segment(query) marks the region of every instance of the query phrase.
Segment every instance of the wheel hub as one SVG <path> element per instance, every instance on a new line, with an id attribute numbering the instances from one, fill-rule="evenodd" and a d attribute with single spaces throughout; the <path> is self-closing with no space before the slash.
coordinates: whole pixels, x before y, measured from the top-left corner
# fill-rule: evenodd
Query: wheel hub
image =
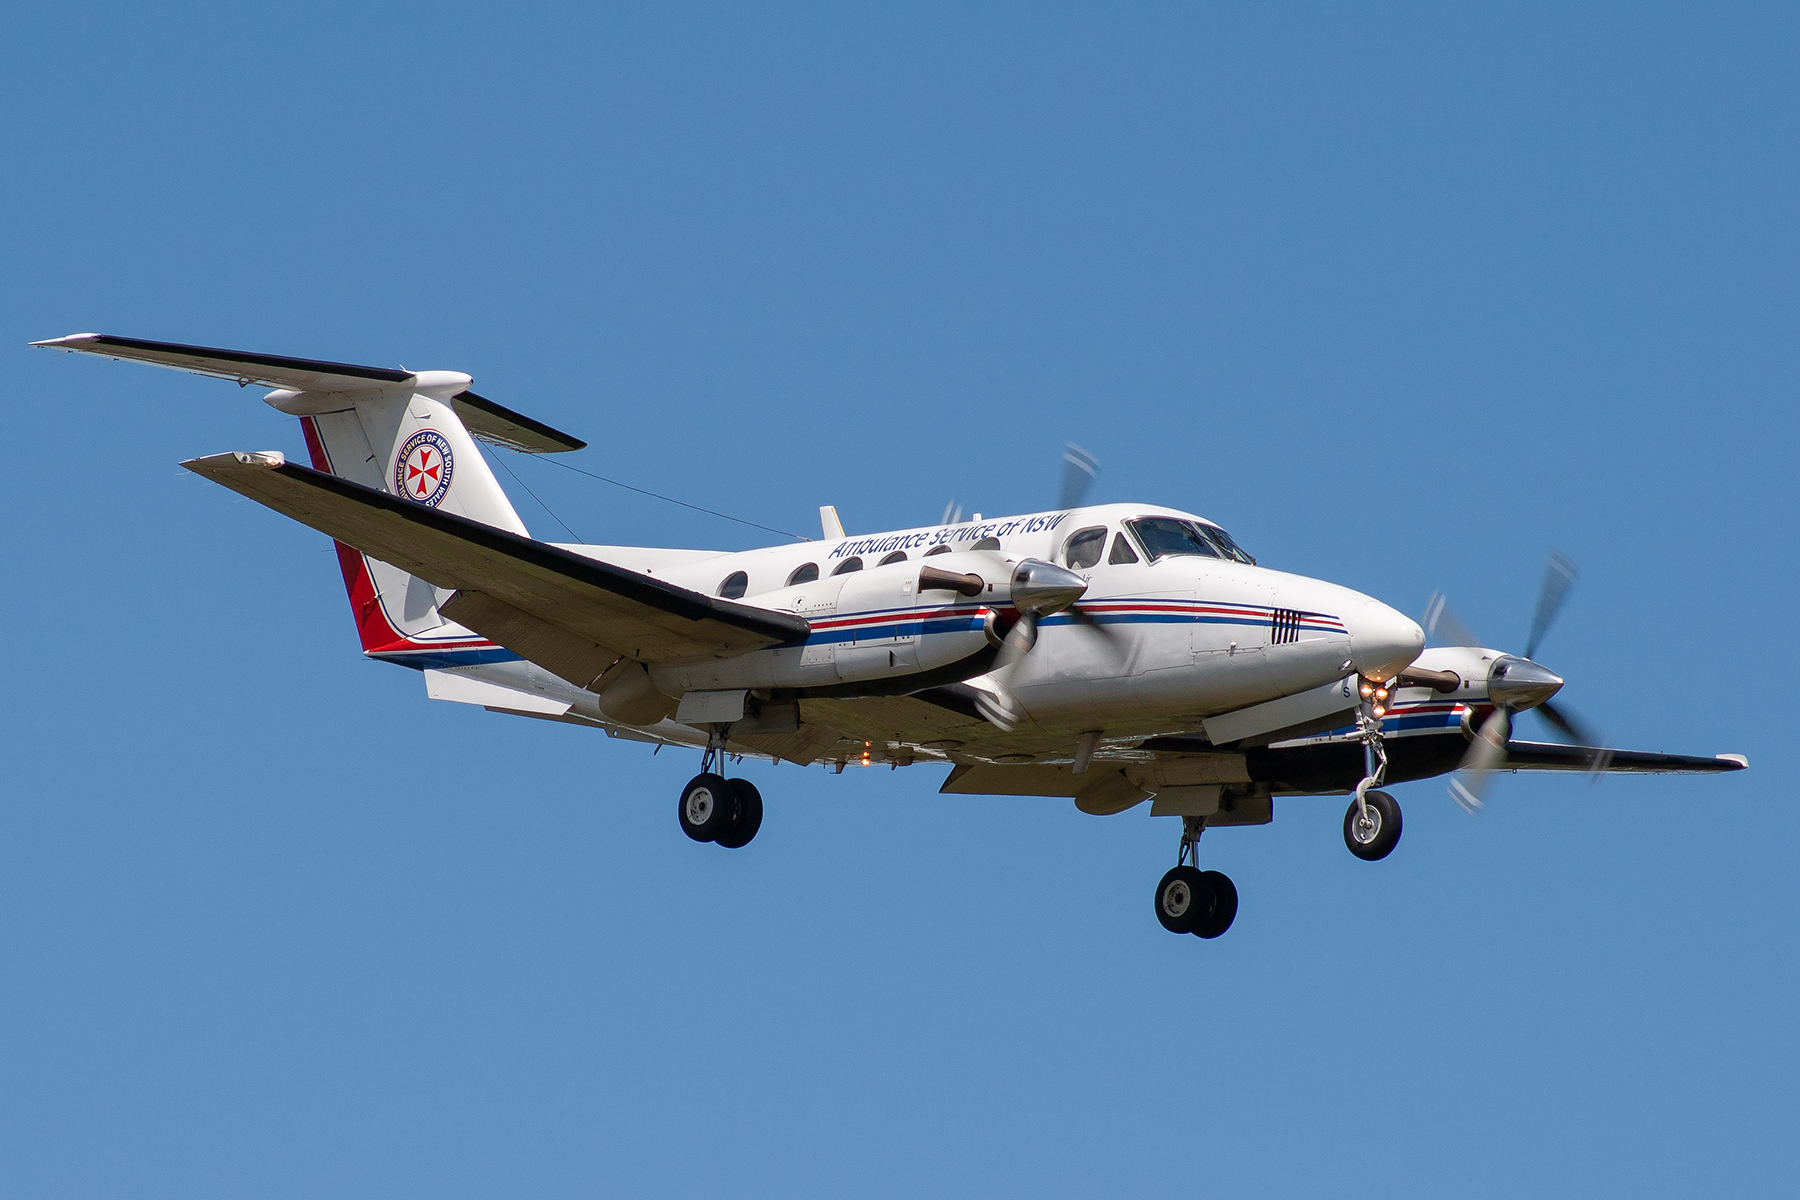
<path id="1" fill-rule="evenodd" d="M 1187 913 L 1192 904 L 1192 891 L 1185 880 L 1176 880 L 1163 890 L 1163 910 L 1172 918 L 1179 919 Z"/>
<path id="2" fill-rule="evenodd" d="M 710 789 L 697 788 L 687 798 L 687 816 L 690 823 L 696 826 L 703 825 L 711 816 L 714 810 L 715 801 Z"/>

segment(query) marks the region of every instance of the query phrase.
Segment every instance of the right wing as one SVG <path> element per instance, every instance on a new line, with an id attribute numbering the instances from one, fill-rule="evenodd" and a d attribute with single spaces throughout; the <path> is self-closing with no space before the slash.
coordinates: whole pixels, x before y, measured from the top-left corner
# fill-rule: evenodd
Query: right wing
<path id="1" fill-rule="evenodd" d="M 811 629 L 805 618 L 703 595 L 656 578 L 585 557 L 266 454 L 229 453 L 183 462 L 183 466 L 373 557 L 457 594 L 439 607 L 447 617 L 584 687 L 622 655 L 644 662 L 722 657 L 805 640 Z"/>

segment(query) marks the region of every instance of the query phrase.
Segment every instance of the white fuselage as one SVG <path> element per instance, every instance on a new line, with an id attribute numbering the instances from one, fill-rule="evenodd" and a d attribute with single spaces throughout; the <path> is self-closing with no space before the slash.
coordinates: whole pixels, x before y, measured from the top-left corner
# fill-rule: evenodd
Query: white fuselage
<path id="1" fill-rule="evenodd" d="M 1413 621 L 1372 598 L 1335 584 L 1216 557 L 1184 555 L 1156 559 L 1133 541 L 1136 562 L 1099 561 L 1076 570 L 1090 585 L 1075 610 L 1043 619 L 1036 648 L 1004 672 L 1003 685 L 1030 719 L 1043 729 L 1191 728 L 1199 718 L 1310 690 L 1355 671 L 1380 678 L 1413 661 L 1424 641 Z M 1141 505 L 1108 505 L 721 554 L 570 544 L 565 549 L 648 573 L 707 595 L 737 594 L 742 603 L 805 616 L 814 626 L 807 641 L 727 658 L 656 665 L 650 676 L 664 693 L 743 688 L 794 694 L 850 694 L 863 687 L 891 692 L 975 658 L 989 644 L 988 613 L 1008 618 L 1011 569 L 1028 557 L 1062 564 L 1072 534 L 1103 527 L 1108 546 L 1132 517 L 1159 516 L 1199 519 L 1173 510 Z M 977 596 L 918 587 L 923 565 L 984 580 Z"/>

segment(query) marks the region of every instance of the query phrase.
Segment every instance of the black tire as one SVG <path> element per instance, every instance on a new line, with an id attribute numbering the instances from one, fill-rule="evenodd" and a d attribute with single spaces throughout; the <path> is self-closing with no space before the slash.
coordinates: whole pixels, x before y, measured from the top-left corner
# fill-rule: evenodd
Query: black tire
<path id="1" fill-rule="evenodd" d="M 1156 916 L 1165 929 L 1178 934 L 1192 932 L 1198 923 L 1211 917 L 1217 903 L 1210 885 L 1198 869 L 1182 864 L 1168 871 L 1158 885 L 1155 898 Z"/>
<path id="2" fill-rule="evenodd" d="M 678 819 L 685 834 L 696 841 L 711 842 L 732 823 L 736 808 L 727 779 L 712 773 L 703 773 L 691 779 L 682 792 L 678 808 Z"/>
<path id="3" fill-rule="evenodd" d="M 714 839 L 718 845 L 732 849 L 744 847 L 755 837 L 763 818 L 763 803 L 757 788 L 746 779 L 729 779 L 726 785 L 734 803 L 735 816 L 731 823 L 720 831 Z"/>
<path id="4" fill-rule="evenodd" d="M 1391 795 L 1381 791 L 1371 790 L 1364 794 L 1373 828 L 1367 829 L 1360 827 L 1357 804 L 1353 801 L 1346 812 L 1344 824 L 1344 836 L 1346 845 L 1355 856 L 1366 861 L 1378 861 L 1391 853 L 1400 839 L 1402 831 L 1402 817 L 1400 807 Z"/>
<path id="5" fill-rule="evenodd" d="M 1210 886 L 1215 898 L 1213 913 L 1204 920 L 1195 922 L 1191 932 L 1202 938 L 1209 939 L 1219 937 L 1231 927 L 1238 909 L 1238 893 L 1232 880 L 1223 873 L 1209 870 L 1202 873 L 1202 879 Z"/>

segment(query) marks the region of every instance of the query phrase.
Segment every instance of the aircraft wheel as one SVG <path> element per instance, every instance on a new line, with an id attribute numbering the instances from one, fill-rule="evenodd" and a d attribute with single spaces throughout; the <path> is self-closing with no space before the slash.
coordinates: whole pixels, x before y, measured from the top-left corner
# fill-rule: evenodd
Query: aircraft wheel
<path id="1" fill-rule="evenodd" d="M 730 824 L 736 809 L 727 779 L 712 773 L 703 773 L 691 779 L 681 793 L 678 816 L 683 832 L 695 841 L 706 842 L 715 840 Z"/>
<path id="2" fill-rule="evenodd" d="M 1164 928 L 1176 934 L 1194 932 L 1200 922 L 1211 917 L 1216 907 L 1216 901 L 1211 884 L 1198 869 L 1188 865 L 1179 865 L 1165 874 L 1157 888 L 1155 905 L 1157 918 Z"/>
<path id="3" fill-rule="evenodd" d="M 758 789 L 746 779 L 729 779 L 726 785 L 732 804 L 734 816 L 730 823 L 721 829 L 714 839 L 718 845 L 729 848 L 740 848 L 746 845 L 755 837 L 763 818 L 763 804 Z"/>
<path id="4" fill-rule="evenodd" d="M 1209 870 L 1202 873 L 1202 879 L 1211 889 L 1215 898 L 1214 910 L 1210 916 L 1194 923 L 1191 932 L 1202 938 L 1210 939 L 1220 936 L 1231 927 L 1238 909 L 1238 893 L 1232 880 L 1223 873 Z"/>
<path id="5" fill-rule="evenodd" d="M 1344 837 L 1347 846 L 1354 855 L 1366 861 L 1380 860 L 1392 852 L 1400 838 L 1402 830 L 1401 810 L 1392 796 L 1382 791 L 1370 790 L 1364 794 L 1369 817 L 1366 822 L 1361 819 L 1357 804 L 1353 801 L 1347 810 L 1344 823 Z"/>

